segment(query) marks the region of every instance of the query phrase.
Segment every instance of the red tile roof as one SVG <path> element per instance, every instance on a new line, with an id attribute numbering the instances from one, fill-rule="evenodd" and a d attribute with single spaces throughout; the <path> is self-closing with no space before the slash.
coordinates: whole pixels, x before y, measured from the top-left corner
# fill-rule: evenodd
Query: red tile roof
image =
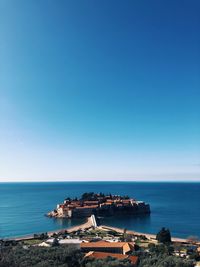
<path id="1" fill-rule="evenodd" d="M 128 259 L 130 260 L 132 264 L 136 265 L 138 261 L 138 257 L 136 256 L 132 256 L 120 254 L 111 253 L 103 252 L 99 252 L 91 251 L 89 252 L 84 256 L 87 257 L 99 259 L 103 259 L 108 257 L 112 257 L 117 259 L 120 260 Z"/>
<path id="2" fill-rule="evenodd" d="M 98 208 L 98 205 L 91 205 L 89 206 L 77 207 L 77 209 L 93 209 Z"/>
<path id="3" fill-rule="evenodd" d="M 118 248 L 120 248 L 127 244 L 129 245 L 129 243 L 127 242 L 111 242 L 103 241 L 99 241 L 97 242 L 82 242 L 81 245 L 82 248 L 102 247 Z"/>
<path id="4" fill-rule="evenodd" d="M 138 262 L 138 257 L 136 256 L 131 256 L 131 255 L 127 258 L 129 258 L 132 264 L 136 265 Z"/>
<path id="5" fill-rule="evenodd" d="M 84 201 L 84 204 L 98 204 L 100 202 L 98 201 Z"/>

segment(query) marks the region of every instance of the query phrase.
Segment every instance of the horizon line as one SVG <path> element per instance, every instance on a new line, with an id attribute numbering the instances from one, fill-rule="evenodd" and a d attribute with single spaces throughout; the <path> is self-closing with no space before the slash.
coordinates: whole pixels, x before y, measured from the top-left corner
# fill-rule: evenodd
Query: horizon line
<path id="1" fill-rule="evenodd" d="M 118 181 L 112 180 L 58 180 L 54 181 L 50 180 L 43 180 L 39 181 L 35 180 L 31 181 L 25 180 L 20 180 L 16 181 L 12 180 L 8 181 L 0 181 L 0 183 L 74 183 L 86 183 L 88 182 L 93 183 L 100 182 L 105 183 L 109 182 L 118 183 L 129 183 L 127 182 L 140 183 L 161 183 L 200 183 L 200 179 L 198 180 L 116 180 Z"/>

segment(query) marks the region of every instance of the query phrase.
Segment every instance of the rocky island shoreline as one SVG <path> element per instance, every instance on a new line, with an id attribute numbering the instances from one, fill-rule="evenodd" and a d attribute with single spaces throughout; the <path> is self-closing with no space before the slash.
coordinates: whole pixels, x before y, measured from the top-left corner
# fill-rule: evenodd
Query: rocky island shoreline
<path id="1" fill-rule="evenodd" d="M 106 216 L 111 216 L 123 214 L 132 215 L 146 214 L 150 214 L 150 205 L 142 201 L 138 201 L 128 196 L 124 196 L 108 194 L 89 192 L 91 193 L 84 193 L 79 199 L 77 198 L 72 199 L 68 197 L 64 201 L 63 203 L 57 205 L 56 209 L 55 209 L 47 214 L 48 217 L 63 218 L 73 218 L 88 217 L 92 215 L 105 217 Z"/>

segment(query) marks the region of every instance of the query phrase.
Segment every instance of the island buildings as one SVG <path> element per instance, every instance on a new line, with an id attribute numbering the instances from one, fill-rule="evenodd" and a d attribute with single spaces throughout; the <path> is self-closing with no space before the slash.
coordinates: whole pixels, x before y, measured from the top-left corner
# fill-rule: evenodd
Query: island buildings
<path id="1" fill-rule="evenodd" d="M 142 201 L 138 201 L 134 199 L 127 196 L 113 195 L 109 194 L 109 195 L 90 193 L 84 193 L 80 199 L 72 199 L 68 198 L 64 200 L 64 203 L 57 205 L 56 209 L 46 214 L 50 217 L 68 218 L 77 217 L 88 217 L 93 214 L 99 216 L 103 216 L 121 214 L 121 213 L 126 214 L 146 214 L 150 213 L 150 205 Z"/>

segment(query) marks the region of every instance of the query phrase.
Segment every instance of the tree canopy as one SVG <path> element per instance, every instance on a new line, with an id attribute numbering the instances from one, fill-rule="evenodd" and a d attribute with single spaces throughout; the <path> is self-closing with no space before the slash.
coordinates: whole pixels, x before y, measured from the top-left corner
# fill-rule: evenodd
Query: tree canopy
<path id="1" fill-rule="evenodd" d="M 159 241 L 157 242 L 164 243 L 170 243 L 171 241 L 171 235 L 169 229 L 167 229 L 163 227 L 158 233 L 157 232 L 156 239 Z"/>

